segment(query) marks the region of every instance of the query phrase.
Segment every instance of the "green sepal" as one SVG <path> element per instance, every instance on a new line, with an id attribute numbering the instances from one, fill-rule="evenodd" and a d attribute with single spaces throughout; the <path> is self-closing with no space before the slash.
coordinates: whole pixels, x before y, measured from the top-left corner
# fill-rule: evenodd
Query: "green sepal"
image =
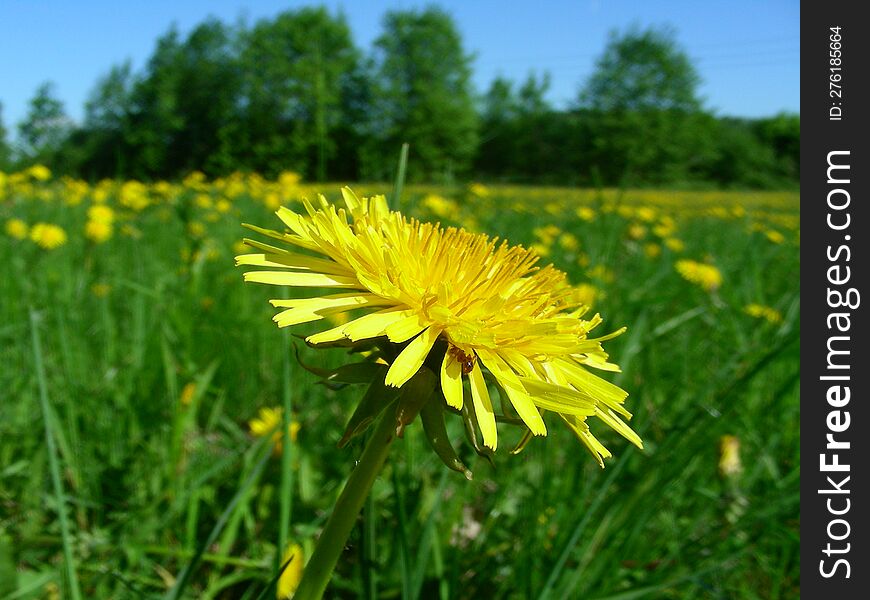
<path id="1" fill-rule="evenodd" d="M 404 428 L 412 422 L 420 412 L 423 406 L 428 403 L 437 384 L 438 378 L 428 367 L 422 366 L 413 377 L 404 384 L 401 388 L 402 393 L 400 397 L 396 412 L 396 433 L 398 437 L 403 437 Z"/>
<path id="2" fill-rule="evenodd" d="M 365 394 L 357 406 L 349 420 L 342 437 L 337 444 L 339 448 L 344 447 L 351 438 L 362 433 L 374 422 L 384 409 L 395 402 L 401 392 L 401 389 L 385 385 L 384 381 L 386 372 L 386 368 L 382 365 L 376 365 L 383 368 L 376 372 Z"/>
<path id="3" fill-rule="evenodd" d="M 366 383 L 371 382 L 374 376 L 381 370 L 385 375 L 387 369 L 386 365 L 366 361 L 346 364 L 333 369 L 325 369 L 308 365 L 303 362 L 299 356 L 298 347 L 293 346 L 296 352 L 297 362 L 306 370 L 317 376 L 322 378 L 322 383 L 332 383 L 353 384 Z"/>
<path id="4" fill-rule="evenodd" d="M 445 421 L 445 411 L 446 403 L 442 395 L 438 394 L 424 405 L 420 412 L 420 416 L 426 438 L 434 452 L 448 468 L 461 473 L 470 481 L 473 477 L 472 472 L 459 458 L 448 437 Z"/>
<path id="5" fill-rule="evenodd" d="M 526 429 L 526 430 L 521 438 L 514 448 L 510 452 L 511 455 L 516 455 L 522 452 L 522 451 L 531 440 L 534 436 L 531 430 Z"/>

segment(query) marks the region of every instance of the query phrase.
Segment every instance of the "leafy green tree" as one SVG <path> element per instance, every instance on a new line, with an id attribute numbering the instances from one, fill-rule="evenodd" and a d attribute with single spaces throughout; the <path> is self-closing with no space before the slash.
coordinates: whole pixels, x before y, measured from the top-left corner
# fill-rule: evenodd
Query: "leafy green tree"
<path id="1" fill-rule="evenodd" d="M 85 113 L 84 126 L 89 129 L 119 131 L 123 129 L 131 109 L 133 76 L 131 64 L 129 60 L 119 65 L 113 66 L 107 74 L 98 79 L 85 104 Z"/>
<path id="2" fill-rule="evenodd" d="M 71 131 L 72 127 L 72 120 L 66 114 L 62 101 L 55 96 L 54 85 L 50 82 L 45 82 L 39 86 L 34 96 L 30 101 L 27 116 L 18 126 L 19 137 L 22 147 L 22 153 L 28 163 L 49 163 Z"/>
<path id="3" fill-rule="evenodd" d="M 376 40 L 374 58 L 378 87 L 374 96 L 371 125 L 381 159 L 371 174 L 383 178 L 394 161 L 403 142 L 410 143 L 409 177 L 417 179 L 430 178 L 450 179 L 454 174 L 465 173 L 471 165 L 477 146 L 477 118 L 471 88 L 470 56 L 465 53 L 460 35 L 451 17 L 440 9 L 428 8 L 423 11 L 389 11 L 384 18 L 384 33 Z"/>
<path id="4" fill-rule="evenodd" d="M 272 173 L 283 168 L 294 168 L 321 181 L 326 178 L 328 162 L 335 152 L 334 134 L 342 122 L 342 109 L 346 105 L 349 80 L 359 64 L 359 54 L 353 44 L 349 27 L 342 16 L 332 17 L 325 8 L 305 8 L 282 13 L 273 19 L 263 19 L 245 35 L 241 59 L 244 71 L 243 105 L 244 139 L 241 146 L 251 148 L 252 167 Z"/>
<path id="5" fill-rule="evenodd" d="M 696 92 L 700 79 L 688 56 L 676 43 L 671 29 L 653 29 L 639 30 L 635 28 L 623 34 L 612 33 L 594 72 L 580 93 L 578 106 L 589 110 L 594 123 L 594 167 L 599 170 L 607 183 L 665 183 L 687 179 L 692 155 L 700 152 L 705 143 L 697 117 L 701 112 L 701 102 Z"/>
<path id="6" fill-rule="evenodd" d="M 7 131 L 3 123 L 2 114 L 3 105 L 0 102 L 0 171 L 7 171 L 11 169 L 11 165 L 12 155 L 11 148 L 7 139 Z"/>
<path id="7" fill-rule="evenodd" d="M 777 175 L 786 180 L 795 181 L 799 180 L 800 150 L 800 116 L 796 114 L 781 113 L 773 117 L 758 120 L 753 128 L 756 135 L 762 144 L 772 150 L 777 164 Z"/>
<path id="8" fill-rule="evenodd" d="M 700 78 L 690 59 L 674 40 L 675 32 L 668 28 L 640 30 L 633 28 L 622 34 L 613 31 L 603 53 L 597 62 L 595 71 L 589 79 L 581 95 L 581 101 L 584 106 L 601 111 L 621 111 L 676 110 L 687 112 L 699 110 L 702 106 L 697 94 Z"/>
<path id="9" fill-rule="evenodd" d="M 165 177 L 199 169 L 211 174 L 219 174 L 231 169 L 234 164 L 232 143 L 225 131 L 234 122 L 239 96 L 240 80 L 234 31 L 218 21 L 211 19 L 197 26 L 183 42 L 174 28 L 159 39 L 142 78 L 132 87 L 129 123 L 125 136 L 134 151 L 140 175 Z"/>
<path id="10" fill-rule="evenodd" d="M 98 79 L 85 104 L 85 116 L 83 125 L 69 136 L 61 154 L 67 170 L 92 179 L 123 176 L 129 158 L 130 148 L 125 137 L 129 127 L 132 108 L 133 76 L 131 64 L 128 62 L 112 67 L 107 74 Z"/>
<path id="11" fill-rule="evenodd" d="M 178 67 L 182 46 L 177 29 L 173 26 L 167 33 L 160 37 L 142 75 L 135 83 L 132 92 L 130 121 L 125 136 L 134 153 L 134 162 L 128 174 L 136 176 L 167 176 L 172 169 L 169 156 L 170 148 L 184 129 L 185 123 L 178 106 L 178 95 L 183 83 Z"/>

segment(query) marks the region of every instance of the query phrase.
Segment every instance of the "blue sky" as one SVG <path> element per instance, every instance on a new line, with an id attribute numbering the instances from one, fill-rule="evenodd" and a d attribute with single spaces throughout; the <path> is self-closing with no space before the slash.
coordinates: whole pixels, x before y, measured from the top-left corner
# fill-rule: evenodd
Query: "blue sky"
<path id="1" fill-rule="evenodd" d="M 554 0 L 547 2 L 496 0 L 441 1 L 436 3 L 453 16 L 462 34 L 467 52 L 474 54 L 475 87 L 482 93 L 497 74 L 520 81 L 533 71 L 551 73 L 550 100 L 559 108 L 568 104 L 591 73 L 612 29 L 625 30 L 628 26 L 669 25 L 677 31 L 677 41 L 695 63 L 703 81 L 700 91 L 707 107 L 720 115 L 759 117 L 784 111 L 799 112 L 799 1 L 795 0 L 661 1 Z M 185 33 L 210 15 L 231 23 L 242 19 L 252 22 L 303 5 L 322 4 L 345 15 L 359 47 L 366 51 L 381 32 L 381 17 L 386 10 L 419 8 L 433 2 L 386 0 L 305 2 L 266 0 L 151 0 L 144 2 L 96 0 L 0 0 L 0 101 L 3 105 L 2 122 L 11 132 L 27 112 L 27 103 L 40 83 L 51 79 L 68 112 L 76 121 L 82 117 L 84 102 L 97 79 L 113 65 L 130 58 L 136 71 L 144 65 L 158 37 L 174 23 Z"/>

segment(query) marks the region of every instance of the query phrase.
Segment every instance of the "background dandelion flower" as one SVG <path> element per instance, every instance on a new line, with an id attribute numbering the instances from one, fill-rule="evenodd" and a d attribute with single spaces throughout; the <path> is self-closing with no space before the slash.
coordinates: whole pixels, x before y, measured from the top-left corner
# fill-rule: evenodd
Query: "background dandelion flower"
<path id="1" fill-rule="evenodd" d="M 61 246 L 65 244 L 67 240 L 67 235 L 63 228 L 56 225 L 47 223 L 37 223 L 31 228 L 30 233 L 31 240 L 44 249 L 51 250 Z"/>
<path id="2" fill-rule="evenodd" d="M 258 233 L 321 256 L 302 253 L 251 240 L 245 242 L 261 252 L 238 256 L 236 264 L 270 269 L 244 273 L 248 282 L 304 288 L 334 288 L 337 293 L 309 298 L 272 300 L 273 306 L 283 309 L 273 318 L 279 327 L 311 322 L 356 309 L 365 309 L 367 314 L 306 338 L 312 346 L 384 338 L 401 349 L 386 372 L 385 385 L 399 388 L 411 379 L 437 347 L 443 355 L 432 355 L 440 364 L 440 386 L 448 406 L 461 410 L 464 401 L 463 380 L 470 384 L 470 397 L 485 447 L 497 448 L 496 415 L 482 368 L 487 368 L 532 435 L 547 435 L 541 411 L 556 411 L 600 463 L 611 454 L 591 433 L 586 418 L 595 417 L 641 448 L 641 439 L 622 421 L 632 416 L 622 405 L 628 393 L 588 371 L 587 367 L 617 372 L 600 343 L 621 333 L 624 329 L 595 339 L 588 334 L 603 321 L 598 313 L 584 320 L 588 308 L 579 302 L 564 273 L 551 266 L 537 267 L 538 256 L 526 249 L 488 236 L 418 221 L 389 210 L 383 196 L 359 199 L 348 187 L 341 190 L 347 208 L 337 209 L 320 196 L 318 208 L 303 200 L 306 216 L 282 207 L 276 213 L 290 231 L 284 233 L 247 225 Z"/>

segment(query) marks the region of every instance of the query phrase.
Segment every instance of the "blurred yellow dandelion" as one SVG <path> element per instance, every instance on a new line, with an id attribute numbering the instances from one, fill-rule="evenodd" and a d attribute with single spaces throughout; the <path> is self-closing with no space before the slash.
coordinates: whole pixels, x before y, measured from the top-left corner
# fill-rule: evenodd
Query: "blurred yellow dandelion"
<path id="1" fill-rule="evenodd" d="M 256 437 L 264 437 L 271 433 L 276 452 L 280 452 L 282 448 L 282 442 L 283 436 L 280 428 L 283 416 L 283 411 L 281 407 L 263 407 L 258 412 L 257 416 L 248 422 L 250 433 Z M 291 420 L 288 429 L 291 442 L 296 442 L 301 425 L 296 420 Z"/>
<path id="2" fill-rule="evenodd" d="M 99 222 L 111 224 L 114 222 L 114 212 L 112 208 L 104 204 L 95 204 L 88 208 L 87 215 L 89 220 Z"/>
<path id="3" fill-rule="evenodd" d="M 56 225 L 47 223 L 37 223 L 30 229 L 30 236 L 31 240 L 44 249 L 49 250 L 59 247 L 65 244 L 67 240 L 67 235 L 63 228 Z"/>
<path id="4" fill-rule="evenodd" d="M 189 235 L 193 238 L 200 238 L 204 236 L 206 232 L 206 228 L 204 224 L 198 221 L 191 221 L 187 226 L 187 230 Z"/>
<path id="5" fill-rule="evenodd" d="M 742 466 L 740 456 L 740 439 L 733 435 L 723 435 L 720 440 L 720 457 L 718 466 L 720 474 L 724 477 L 730 477 L 739 474 L 742 470 Z"/>
<path id="6" fill-rule="evenodd" d="M 310 345 L 384 338 L 402 348 L 386 373 L 385 384 L 400 388 L 418 371 L 437 343 L 441 388 L 448 405 L 458 409 L 464 404 L 463 381 L 468 380 L 474 409 L 485 447 L 497 449 L 496 418 L 482 366 L 488 369 L 532 434 L 547 435 L 541 411 L 557 412 L 601 464 L 611 453 L 592 435 L 586 417 L 595 417 L 641 448 L 641 438 L 622 421 L 632 416 L 622 405 L 628 393 L 588 371 L 589 367 L 617 372 L 618 366 L 609 362 L 600 343 L 624 332 L 624 328 L 596 339 L 587 336 L 602 321 L 599 314 L 583 319 L 588 308 L 578 303 L 564 273 L 551 266 L 537 267 L 538 257 L 529 250 L 461 229 L 420 222 L 388 209 L 384 196 L 359 199 L 348 187 L 341 191 L 347 208 L 337 209 L 320 196 L 317 209 L 305 199 L 306 216 L 281 207 L 276 213 L 290 231 L 283 233 L 248 225 L 253 231 L 322 256 L 300 253 L 251 240 L 245 242 L 260 252 L 236 257 L 237 264 L 270 269 L 244 273 L 245 281 L 281 286 L 337 289 L 339 293 L 309 298 L 271 300 L 281 310 L 274 318 L 279 327 L 315 321 L 333 314 L 364 308 L 368 314 L 306 338 Z"/>
<path id="7" fill-rule="evenodd" d="M 6 234 L 15 239 L 22 240 L 28 237 L 29 229 L 28 225 L 21 219 L 14 218 L 6 221 L 5 228 Z"/>
<path id="8" fill-rule="evenodd" d="M 179 400 L 181 404 L 186 406 L 191 404 L 192 401 L 196 392 L 196 384 L 193 382 L 188 382 L 184 387 L 181 392 L 179 396 Z"/>
<path id="9" fill-rule="evenodd" d="M 756 303 L 752 303 L 745 306 L 744 312 L 752 317 L 759 318 L 766 320 L 772 324 L 779 324 L 782 320 L 782 316 L 779 311 L 771 307 Z"/>
<path id="10" fill-rule="evenodd" d="M 722 282 L 722 276 L 720 271 L 715 266 L 686 259 L 676 261 L 675 267 L 679 274 L 685 279 L 690 282 L 698 285 L 707 291 L 712 291 L 719 288 Z"/>
<path id="11" fill-rule="evenodd" d="M 782 244 L 785 240 L 784 236 L 780 231 L 769 229 L 764 232 L 766 237 L 771 242 L 775 244 Z"/>
<path id="12" fill-rule="evenodd" d="M 52 174 L 49 168 L 41 164 L 37 164 L 27 169 L 25 173 L 30 177 L 38 181 L 46 181 L 50 179 Z"/>
<path id="13" fill-rule="evenodd" d="M 643 225 L 639 223 L 634 223 L 629 226 L 627 231 L 629 238 L 635 240 L 639 240 L 645 237 L 647 232 L 647 228 Z"/>
<path id="14" fill-rule="evenodd" d="M 661 245 L 651 242 L 644 245 L 644 254 L 649 258 L 656 258 L 662 253 Z"/>
<path id="15" fill-rule="evenodd" d="M 442 196 L 435 194 L 429 194 L 422 200 L 422 205 L 432 214 L 440 218 L 456 218 L 458 209 L 456 203 Z"/>
<path id="16" fill-rule="evenodd" d="M 295 592 L 301 580 L 303 571 L 304 561 L 303 550 L 301 546 L 295 543 L 289 544 L 282 557 L 281 565 L 286 565 L 278 581 L 276 598 L 282 600 L 291 598 Z"/>
<path id="17" fill-rule="evenodd" d="M 590 222 L 594 220 L 596 216 L 595 210 L 590 207 L 582 206 L 576 209 L 576 213 L 579 218 L 584 221 Z"/>
<path id="18" fill-rule="evenodd" d="M 471 183 L 468 188 L 469 192 L 473 195 L 481 198 L 485 198 L 489 196 L 490 192 L 488 188 L 484 185 L 479 183 Z"/>
<path id="19" fill-rule="evenodd" d="M 85 237 L 93 242 L 98 244 L 106 241 L 111 238 L 113 230 L 111 222 L 96 220 L 88 220 L 85 225 Z"/>
<path id="20" fill-rule="evenodd" d="M 678 238 L 669 237 L 669 238 L 664 239 L 663 244 L 669 249 L 674 252 L 678 253 L 683 251 L 685 247 L 684 242 Z"/>
<path id="21" fill-rule="evenodd" d="M 108 296 L 112 289 L 110 285 L 102 282 L 98 282 L 91 285 L 90 290 L 93 295 L 98 298 L 102 298 Z"/>

